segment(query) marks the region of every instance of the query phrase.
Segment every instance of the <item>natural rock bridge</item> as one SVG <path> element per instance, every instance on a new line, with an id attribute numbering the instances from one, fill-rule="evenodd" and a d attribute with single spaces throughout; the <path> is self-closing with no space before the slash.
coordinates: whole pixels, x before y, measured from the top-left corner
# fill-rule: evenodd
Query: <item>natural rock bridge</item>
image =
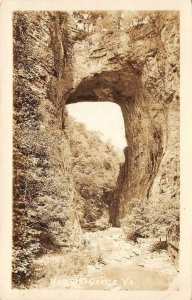
<path id="1" fill-rule="evenodd" d="M 179 195 L 179 62 L 179 17 L 177 12 L 141 13 L 139 18 L 133 14 L 129 18 L 130 25 L 125 30 L 109 31 L 103 31 L 91 34 L 79 39 L 78 32 L 72 31 L 66 35 L 68 17 L 58 12 L 34 12 L 30 13 L 24 12 L 18 14 L 14 21 L 18 24 L 15 34 L 16 48 L 15 52 L 16 68 L 20 71 L 17 76 L 22 84 L 22 80 L 32 91 L 23 99 L 33 98 L 34 104 L 30 104 L 30 108 L 34 107 L 31 117 L 33 123 L 33 114 L 38 121 L 38 113 L 35 109 L 37 98 L 41 107 L 43 103 L 42 99 L 46 99 L 54 104 L 57 112 L 54 117 L 60 128 L 63 121 L 64 105 L 82 101 L 110 101 L 120 105 L 124 119 L 127 143 L 125 151 L 125 163 L 120 172 L 115 199 L 111 206 L 111 214 L 114 226 L 130 209 L 130 199 L 139 199 L 143 200 L 147 197 L 149 201 L 159 201 L 172 198 L 177 203 Z M 17 106 L 21 102 L 14 100 Z M 24 95 L 28 88 L 24 88 Z M 38 126 L 34 126 L 36 131 Z M 22 56 L 17 54 L 21 52 Z"/>
<path id="2" fill-rule="evenodd" d="M 110 222 L 115 227 L 119 226 L 121 219 L 132 210 L 131 200 L 141 203 L 147 199 L 147 203 L 152 204 L 149 212 L 154 212 L 158 206 L 158 217 L 168 212 L 165 218 L 150 223 L 156 227 L 160 224 L 167 226 L 166 217 L 172 222 L 172 212 L 175 212 L 174 221 L 179 219 L 178 213 L 179 193 L 179 13 L 172 11 L 133 12 L 128 16 L 126 29 L 109 30 L 86 33 L 71 30 L 70 23 L 74 21 L 70 12 L 42 11 L 18 11 L 13 13 L 13 61 L 14 69 L 13 92 L 14 120 L 13 229 L 13 280 L 18 287 L 32 276 L 32 262 L 34 256 L 43 254 L 53 246 L 58 250 L 64 247 L 77 248 L 83 245 L 83 235 L 76 215 L 75 190 L 72 173 L 72 155 L 69 138 L 65 129 L 65 105 L 83 101 L 110 101 L 119 105 L 124 119 L 127 144 L 125 151 L 125 162 L 120 171 L 114 197 L 110 202 Z M 138 219 L 142 219 L 140 213 L 138 213 Z M 122 228 L 114 228 L 119 232 Z"/>
<path id="3" fill-rule="evenodd" d="M 126 31 L 102 33 L 95 33 L 85 40 L 75 44 L 73 49 L 72 66 L 72 90 L 67 99 L 67 104 L 84 101 L 110 101 L 118 104 L 121 108 L 125 124 L 126 137 L 128 146 L 125 150 L 125 163 L 120 172 L 116 194 L 117 201 L 113 203 L 112 212 L 112 219 L 116 220 L 114 225 L 130 210 L 129 199 L 144 199 L 148 197 L 149 201 L 166 197 L 177 198 L 178 184 L 177 178 L 178 166 L 179 130 L 177 126 L 179 117 L 179 76 L 178 72 L 179 64 L 179 48 L 178 44 L 179 32 L 173 27 L 178 25 L 177 13 L 173 16 L 167 13 L 158 20 L 150 19 L 142 24 L 137 24 Z"/>

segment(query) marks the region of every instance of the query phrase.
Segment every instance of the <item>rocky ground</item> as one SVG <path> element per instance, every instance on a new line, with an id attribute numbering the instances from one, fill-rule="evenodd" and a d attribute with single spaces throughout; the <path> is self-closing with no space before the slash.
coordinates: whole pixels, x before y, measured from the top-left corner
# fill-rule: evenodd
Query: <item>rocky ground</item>
<path id="1" fill-rule="evenodd" d="M 102 231 L 90 232 L 86 232 L 85 236 L 93 250 L 99 250 L 101 254 L 101 258 L 97 264 L 93 265 L 88 265 L 86 270 L 79 275 L 71 276 L 62 275 L 51 278 L 48 288 L 87 289 L 121 290 L 166 290 L 168 289 L 177 290 L 177 281 L 178 273 L 173 263 L 169 257 L 166 251 L 156 252 L 152 253 L 148 250 L 153 240 L 147 239 L 139 239 L 138 243 L 126 242 L 122 230 L 119 228 L 114 228 L 112 227 Z"/>

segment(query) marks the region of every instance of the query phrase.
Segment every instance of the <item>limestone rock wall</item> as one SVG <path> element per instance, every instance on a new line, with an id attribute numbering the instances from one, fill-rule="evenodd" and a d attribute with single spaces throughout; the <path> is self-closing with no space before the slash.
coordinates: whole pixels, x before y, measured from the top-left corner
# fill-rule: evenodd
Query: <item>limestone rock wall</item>
<path id="1" fill-rule="evenodd" d="M 173 197 L 174 201 L 178 201 L 179 181 L 178 171 L 179 159 L 179 79 L 179 15 L 175 12 L 155 12 L 132 15 L 132 21 L 126 29 L 113 32 L 96 33 L 84 40 L 75 44 L 73 50 L 73 90 L 68 99 L 68 103 L 83 101 L 111 101 L 120 105 L 124 118 L 126 135 L 128 146 L 125 152 L 126 158 L 125 165 L 121 169 L 111 213 L 114 225 L 131 210 L 130 199 L 144 199 L 148 197 L 149 201 L 159 198 Z"/>

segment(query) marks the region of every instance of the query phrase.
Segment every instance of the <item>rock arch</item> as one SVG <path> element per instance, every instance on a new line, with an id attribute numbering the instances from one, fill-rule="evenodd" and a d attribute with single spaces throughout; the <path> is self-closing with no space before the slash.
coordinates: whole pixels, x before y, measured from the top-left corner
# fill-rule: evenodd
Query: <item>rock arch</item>
<path id="1" fill-rule="evenodd" d="M 13 15 L 13 71 L 14 143 L 13 218 L 13 244 L 16 255 L 14 261 L 13 280 L 17 284 L 26 273 L 18 273 L 18 267 L 26 271 L 26 265 L 21 265 L 25 254 L 28 267 L 31 262 L 29 255 L 31 250 L 36 256 L 36 250 L 42 251 L 44 241 L 40 244 L 38 239 L 31 231 L 30 224 L 34 217 L 41 221 L 41 211 L 46 217 L 45 224 L 52 224 L 55 219 L 54 211 L 42 205 L 50 194 L 57 211 L 62 212 L 58 215 L 61 225 L 57 231 L 50 229 L 59 246 L 67 246 L 69 239 L 65 238 L 73 235 L 73 240 L 79 242 L 79 229 L 73 209 L 74 192 L 69 161 L 61 176 L 59 164 L 55 160 L 55 149 L 60 148 L 60 158 L 65 155 L 70 157 L 70 148 L 67 138 L 61 130 L 63 126 L 65 104 L 80 101 L 113 101 L 120 105 L 124 119 L 128 146 L 125 150 L 125 162 L 120 171 L 115 195 L 111 210 L 113 225 L 118 225 L 120 221 L 131 209 L 130 200 L 145 199 L 155 205 L 156 201 L 164 203 L 179 203 L 179 13 L 172 11 L 131 12 L 126 21 L 128 26 L 123 30 L 99 32 L 88 35 L 70 27 L 70 13 L 62 11 L 16 11 Z M 29 242 L 38 244 L 32 250 L 28 248 Z M 28 209 L 29 203 L 34 214 L 29 213 Z M 68 224 L 63 224 L 63 219 L 69 220 Z M 64 191 L 62 182 L 67 185 Z M 27 272 L 31 274 L 29 266 Z"/>
<path id="2" fill-rule="evenodd" d="M 178 154 L 179 132 L 178 124 L 179 116 L 179 85 L 178 70 L 179 66 L 178 25 L 178 15 L 173 13 L 164 13 L 158 20 L 155 27 L 150 27 L 150 17 L 148 23 L 141 26 L 135 25 L 127 32 L 93 34 L 87 39 L 74 45 L 72 62 L 73 78 L 72 90 L 67 99 L 66 104 L 84 101 L 109 101 L 117 103 L 121 108 L 125 124 L 126 137 L 128 146 L 125 150 L 125 163 L 121 170 L 119 175 L 117 189 L 111 212 L 115 224 L 131 210 L 130 199 L 150 199 L 166 197 L 172 197 L 175 189 L 173 186 L 174 176 L 178 175 Z M 163 184 L 164 190 L 162 194 L 160 190 Z M 163 28 L 162 20 L 166 21 Z"/>
<path id="3" fill-rule="evenodd" d="M 16 120 L 21 126 L 21 132 L 29 131 L 29 125 L 32 132 L 30 136 L 41 135 L 41 130 L 46 115 L 50 115 L 51 127 L 54 123 L 58 130 L 63 127 L 62 121 L 65 104 L 81 101 L 111 101 L 120 105 L 124 119 L 126 135 L 128 146 L 125 150 L 125 164 L 122 168 L 119 176 L 116 197 L 112 211 L 116 224 L 130 209 L 130 199 L 143 199 L 147 197 L 148 201 L 161 200 L 168 198 L 177 201 L 179 197 L 179 42 L 179 12 L 168 11 L 131 13 L 128 17 L 127 29 L 114 31 L 96 32 L 90 35 L 81 35 L 77 32 L 70 29 L 70 14 L 65 12 L 33 12 L 16 12 L 14 19 L 14 69 L 15 74 L 14 83 L 14 106 L 18 113 Z M 54 106 L 50 113 L 49 105 Z M 40 113 L 44 105 L 43 111 L 44 117 Z M 25 140 L 25 134 L 21 139 Z"/>

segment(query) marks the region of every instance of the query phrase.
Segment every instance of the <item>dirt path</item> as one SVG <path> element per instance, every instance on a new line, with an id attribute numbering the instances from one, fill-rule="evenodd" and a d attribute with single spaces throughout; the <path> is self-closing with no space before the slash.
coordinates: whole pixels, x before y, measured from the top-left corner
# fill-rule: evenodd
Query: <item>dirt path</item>
<path id="1" fill-rule="evenodd" d="M 110 228 L 104 231 L 86 232 L 85 235 L 93 250 L 100 249 L 102 257 L 101 262 L 95 265 L 91 265 L 87 266 L 86 273 L 70 277 L 62 276 L 53 278 L 50 283 L 50 288 L 90 289 L 119 290 L 166 290 L 170 288 L 174 290 L 173 285 L 173 281 L 175 281 L 178 275 L 174 265 L 168 256 L 166 251 L 162 251 L 161 253 L 151 253 L 149 250 L 151 240 L 147 239 L 139 239 L 137 244 L 133 244 L 125 241 L 122 230 L 119 228 Z"/>

